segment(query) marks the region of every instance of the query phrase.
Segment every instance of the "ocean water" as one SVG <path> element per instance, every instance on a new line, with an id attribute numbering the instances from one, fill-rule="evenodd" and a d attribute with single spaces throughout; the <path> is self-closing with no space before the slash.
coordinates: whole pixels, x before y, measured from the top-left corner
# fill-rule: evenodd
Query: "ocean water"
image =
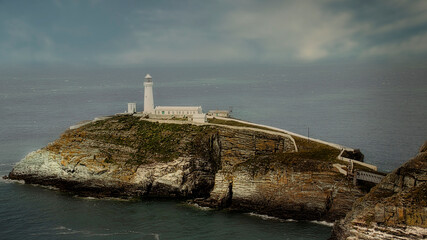
<path id="1" fill-rule="evenodd" d="M 127 102 L 136 102 L 140 111 L 143 105 L 143 78 L 147 72 L 153 76 L 155 105 L 200 105 L 205 109 L 232 109 L 234 117 L 282 128 L 305 135 L 309 133 L 313 137 L 360 149 L 365 155 L 365 161 L 378 166 L 381 171 L 390 172 L 415 154 L 427 136 L 427 68 L 413 66 L 363 66 L 343 65 L 337 66 L 323 65 L 319 66 L 240 66 L 180 67 L 162 66 L 138 68 L 124 68 L 54 67 L 0 68 L 0 175 L 5 175 L 12 169 L 14 164 L 30 152 L 44 146 L 55 139 L 69 126 L 79 121 L 126 111 Z M 168 201 L 121 201 L 113 199 L 100 200 L 79 198 L 51 189 L 1 180 L 0 185 L 0 239 L 269 239 L 328 239 L 332 227 L 316 223 L 285 221 L 249 214 L 205 210 L 182 202 Z"/>

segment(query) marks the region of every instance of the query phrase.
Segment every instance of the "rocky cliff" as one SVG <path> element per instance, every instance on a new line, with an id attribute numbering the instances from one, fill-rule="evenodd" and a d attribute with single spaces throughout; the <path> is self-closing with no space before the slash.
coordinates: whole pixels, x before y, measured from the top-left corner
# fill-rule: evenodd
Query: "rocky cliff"
<path id="1" fill-rule="evenodd" d="M 90 123 L 63 133 L 60 138 L 41 149 L 29 154 L 15 166 L 8 177 L 30 183 L 54 186 L 81 196 L 110 197 L 167 197 L 191 199 L 202 205 L 221 208 L 225 207 L 233 209 L 262 213 L 285 218 L 327 220 L 331 221 L 343 217 L 357 198 L 363 196 L 363 191 L 356 187 L 333 166 L 340 151 L 320 144 L 311 143 L 282 133 L 253 128 L 225 126 L 210 124 L 202 125 L 162 123 L 146 120 L 133 116 L 116 116 L 111 118 Z"/>
<path id="2" fill-rule="evenodd" d="M 333 239 L 402 239 L 427 239 L 427 141 L 421 148 L 418 155 L 385 177 L 380 184 L 375 187 L 365 196 L 357 201 L 354 205 L 352 211 L 347 214 L 346 218 L 337 223 L 334 228 Z"/>
<path id="3" fill-rule="evenodd" d="M 297 139 L 300 147 L 300 152 L 282 153 L 254 156 L 244 162 L 235 165 L 231 168 L 220 169 L 215 176 L 215 185 L 208 199 L 196 200 L 200 205 L 214 207 L 226 207 L 239 210 L 255 212 L 286 219 L 290 218 L 301 220 L 321 220 L 332 221 L 343 217 L 351 208 L 352 203 L 359 197 L 364 195 L 363 191 L 353 185 L 351 181 L 337 171 L 332 165 L 339 151 L 317 144 L 311 143 L 311 149 L 304 149 L 304 143 Z"/>

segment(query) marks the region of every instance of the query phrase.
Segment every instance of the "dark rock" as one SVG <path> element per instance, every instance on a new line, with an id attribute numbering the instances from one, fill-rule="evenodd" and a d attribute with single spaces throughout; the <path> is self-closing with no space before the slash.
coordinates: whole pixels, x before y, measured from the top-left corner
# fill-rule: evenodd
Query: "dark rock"
<path id="1" fill-rule="evenodd" d="M 420 150 L 419 154 L 388 175 L 364 197 L 355 202 L 353 206 L 352 211 L 348 213 L 344 219 L 336 223 L 334 227 L 333 234 L 331 239 L 396 239 L 427 239 L 427 161 L 426 142 Z"/>

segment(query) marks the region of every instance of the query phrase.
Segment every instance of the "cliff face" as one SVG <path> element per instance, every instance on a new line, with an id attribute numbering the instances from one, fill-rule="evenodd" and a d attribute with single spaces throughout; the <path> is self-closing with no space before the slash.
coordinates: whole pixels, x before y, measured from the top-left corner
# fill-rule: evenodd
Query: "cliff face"
<path id="1" fill-rule="evenodd" d="M 199 204 L 206 206 L 223 207 L 247 211 L 251 211 L 281 218 L 289 218 L 303 220 L 323 220 L 332 221 L 343 217 L 350 210 L 354 200 L 364 195 L 362 191 L 353 185 L 332 167 L 330 163 L 306 158 L 293 158 L 287 154 L 274 154 L 265 156 L 257 156 L 246 162 L 236 165 L 231 169 L 222 169 L 215 175 L 215 185 L 209 199 L 199 201 Z"/>
<path id="2" fill-rule="evenodd" d="M 285 135 L 268 134 L 260 131 L 241 130 L 207 125 L 199 126 L 188 124 L 161 124 L 154 122 L 144 121 L 132 116 L 121 116 L 95 122 L 73 130 L 68 130 L 58 139 L 44 148 L 31 153 L 15 166 L 9 177 L 13 179 L 23 179 L 30 183 L 54 185 L 79 194 L 124 196 L 143 195 L 162 197 L 195 197 L 208 196 L 214 184 L 215 173 L 223 166 L 231 165 L 244 161 L 253 155 L 277 152 L 290 151 L 294 150 L 294 145 L 290 138 Z M 82 188 L 88 190 L 82 192 Z"/>
<path id="3" fill-rule="evenodd" d="M 344 216 L 352 204 L 363 192 L 354 186 L 332 166 L 339 150 L 328 148 L 324 146 L 308 145 L 286 134 L 255 129 L 210 125 L 172 124 L 151 122 L 131 116 L 119 116 L 91 123 L 74 130 L 68 130 L 57 140 L 45 147 L 29 154 L 17 164 L 9 175 L 10 179 L 21 179 L 31 183 L 55 186 L 82 196 L 111 197 L 167 197 L 193 199 L 199 204 L 214 207 L 223 207 L 269 214 L 278 217 L 302 219 L 333 220 Z M 297 143 L 300 152 L 295 152 Z"/>
<path id="4" fill-rule="evenodd" d="M 337 223 L 334 229 L 334 238 L 339 239 L 427 239 L 427 141 L 420 150 L 418 155 L 385 177 L 380 184 L 375 187 L 365 196 L 357 201 L 354 205 L 352 211 L 347 214 L 346 218 Z"/>

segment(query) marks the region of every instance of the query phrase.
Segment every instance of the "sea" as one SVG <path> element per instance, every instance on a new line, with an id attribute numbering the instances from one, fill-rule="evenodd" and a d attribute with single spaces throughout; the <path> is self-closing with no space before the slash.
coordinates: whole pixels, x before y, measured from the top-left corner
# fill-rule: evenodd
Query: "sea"
<path id="1" fill-rule="evenodd" d="M 81 66 L 57 66 L 37 65 L 0 67 L 0 176 L 7 175 L 14 165 L 28 153 L 44 146 L 55 139 L 71 125 L 80 121 L 127 111 L 127 102 L 136 102 L 138 111 L 143 109 L 143 77 L 148 73 L 153 76 L 155 105 L 189 105 L 202 106 L 204 111 L 218 109 L 232 110 L 232 117 L 281 128 L 313 138 L 325 140 L 361 150 L 367 163 L 377 165 L 380 171 L 390 172 L 415 155 L 427 137 L 427 67 L 423 65 L 406 66 L 381 64 L 371 65 L 356 64 L 316 65 L 243 65 L 236 66 L 221 65 L 205 66 L 182 66 L 160 65 L 132 67 Z M 230 239 L 327 239 L 330 235 L 332 227 L 327 223 L 277 219 L 267 216 L 242 212 L 218 211 L 199 207 L 182 201 L 166 200 L 133 200 L 80 198 L 51 188 L 24 184 L 16 181 L 0 180 L 0 239 Z"/>

